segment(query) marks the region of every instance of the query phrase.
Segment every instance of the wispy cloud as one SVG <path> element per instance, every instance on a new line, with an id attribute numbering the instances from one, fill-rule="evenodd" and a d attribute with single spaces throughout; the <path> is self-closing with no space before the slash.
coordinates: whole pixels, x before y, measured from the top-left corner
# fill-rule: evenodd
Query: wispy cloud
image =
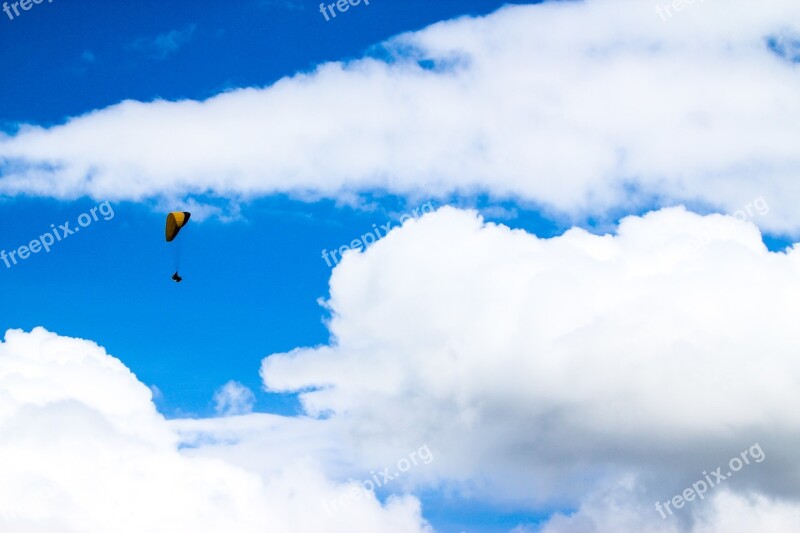
<path id="1" fill-rule="evenodd" d="M 246 414 L 252 412 L 255 401 L 255 397 L 252 391 L 242 384 L 235 381 L 230 381 L 217 390 L 214 396 L 215 411 L 220 415 L 227 416 Z"/>
<path id="2" fill-rule="evenodd" d="M 174 30 L 151 37 L 152 36 L 141 37 L 130 43 L 129 48 L 146 54 L 154 59 L 163 60 L 175 53 L 191 41 L 197 28 L 196 24 L 190 24 L 183 28 Z"/>

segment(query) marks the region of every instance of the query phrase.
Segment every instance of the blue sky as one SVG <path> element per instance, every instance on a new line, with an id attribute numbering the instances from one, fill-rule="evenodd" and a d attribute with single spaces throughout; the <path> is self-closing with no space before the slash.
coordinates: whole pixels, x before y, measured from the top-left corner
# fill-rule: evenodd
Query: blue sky
<path id="1" fill-rule="evenodd" d="M 241 219 L 227 224 L 213 219 L 186 231 L 185 270 L 190 283 L 175 287 L 169 279 L 172 267 L 163 238 L 163 213 L 128 203 L 113 203 L 115 219 L 94 225 L 90 234 L 66 243 L 51 254 L 36 256 L 5 273 L 3 285 L 20 305 L 3 310 L 2 325 L 25 328 L 43 325 L 64 334 L 92 338 L 126 362 L 148 384 L 156 385 L 164 394 L 161 406 L 166 414 L 209 414 L 213 390 L 229 379 L 236 379 L 258 391 L 257 365 L 265 355 L 328 341 L 318 298 L 326 296 L 329 272 L 320 251 L 339 246 L 406 212 L 402 198 L 376 198 L 371 211 L 337 206 L 335 202 L 299 202 L 281 196 L 245 205 Z M 395 34 L 465 14 L 486 14 L 503 4 L 492 0 L 455 3 L 372 3 L 326 24 L 314 2 L 244 2 L 234 8 L 207 1 L 184 5 L 156 2 L 120 5 L 88 1 L 77 7 L 63 2 L 39 5 L 13 20 L 1 19 L 0 46 L 21 52 L 0 57 L 0 70 L 13 74 L 14 83 L 0 86 L 0 119 L 11 132 L 21 123 L 50 124 L 125 100 L 205 99 L 229 88 L 266 85 L 326 61 L 358 56 L 371 46 Z M 3 246 L 9 250 L 26 243 L 54 224 L 74 219 L 99 203 L 86 198 L 68 202 L 15 198 L 3 202 Z M 291 397 L 259 395 L 259 410 L 291 413 L 296 407 Z M 155 40 L 176 30 L 187 37 L 162 53 Z M 237 331 L 237 345 L 222 344 L 221 331 Z M 94 250 L 103 249 L 102 262 L 98 263 Z"/>
<path id="2" fill-rule="evenodd" d="M 401 215 L 420 205 L 386 194 L 372 198 L 368 210 L 344 206 L 332 201 L 304 202 L 281 196 L 245 203 L 238 220 L 193 222 L 181 235 L 183 284 L 172 283 L 173 253 L 163 239 L 164 213 L 132 202 L 112 202 L 114 218 L 95 222 L 83 232 L 10 268 L 3 266 L 2 290 L 11 304 L 0 311 L 3 329 L 43 326 L 62 335 L 92 339 L 125 363 L 143 383 L 157 387 L 156 403 L 165 416 L 213 416 L 213 392 L 230 379 L 238 381 L 256 392 L 255 411 L 297 415 L 299 408 L 296 395 L 263 392 L 257 369 L 263 356 L 328 342 L 327 314 L 317 301 L 328 296 L 329 269 L 320 251 L 341 246 L 372 230 L 372 224 L 396 223 Z M 0 85 L 0 121 L 10 133 L 21 123 L 49 125 L 125 100 L 204 99 L 231 88 L 269 85 L 280 78 L 327 61 L 359 56 L 373 45 L 393 35 L 457 16 L 489 13 L 503 4 L 497 1 L 441 2 L 374 2 L 326 24 L 314 2 L 246 1 L 234 7 L 213 2 L 120 4 L 86 1 L 77 6 L 59 0 L 35 7 L 14 20 L 0 19 L 0 47 L 18 52 L 0 56 L 0 67 L 15 83 Z M 20 197 L 4 199 L 0 219 L 3 248 L 11 251 L 68 220 L 74 228 L 78 216 L 101 203 L 88 198 L 60 201 Z M 521 517 L 503 518 L 504 512 L 482 511 L 462 521 L 463 509 L 444 504 L 433 522 L 447 531 L 451 522 L 480 531 L 496 530 L 498 521 L 516 525 Z M 515 222 L 542 233 L 554 233 L 556 225 L 531 212 Z M 487 205 L 479 197 L 465 205 Z"/>
<path id="3" fill-rule="evenodd" d="M 319 2 L 301 1 L 242 1 L 234 7 L 214 2 L 195 2 L 190 5 L 146 0 L 135 4 L 113 5 L 106 2 L 87 0 L 77 5 L 55 1 L 51 4 L 41 4 L 11 21 L 4 14 L 0 43 L 6 52 L 0 60 L 3 73 L 13 73 L 15 81 L 0 88 L 0 118 L 11 127 L 18 122 L 50 124 L 128 99 L 147 101 L 155 99 L 204 99 L 231 88 L 269 85 L 282 77 L 312 68 L 321 62 L 359 57 L 370 47 L 398 33 L 420 29 L 432 23 L 462 15 L 486 14 L 507 3 L 490 0 L 473 0 L 462 2 L 375 2 L 347 12 L 327 24 L 319 11 Z M 176 31 L 172 39 L 157 39 Z"/>
<path id="4" fill-rule="evenodd" d="M 2 321 L 6 326 L 27 329 L 40 325 L 73 337 L 91 338 L 122 359 L 144 382 L 161 390 L 160 407 L 167 416 L 213 414 L 212 397 L 215 389 L 232 378 L 259 392 L 258 366 L 265 355 L 328 342 L 329 336 L 323 322 L 329 315 L 317 302 L 327 296 L 331 270 L 321 251 L 336 249 L 374 230 L 372 224 L 397 226 L 399 217 L 419 206 L 405 206 L 398 199 L 386 198 L 371 211 L 338 206 L 328 201 L 309 203 L 274 197 L 245 205 L 243 219 L 229 222 L 214 220 L 191 223 L 181 235 L 181 271 L 187 282 L 177 286 L 170 278 L 174 270 L 174 247 L 164 241 L 164 215 L 130 203 L 112 204 L 115 216 L 107 221 L 101 218 L 82 233 L 55 244 L 49 253 L 42 252 L 7 268 L 3 263 L 4 289 L 17 305 L 2 309 Z M 99 203 L 85 199 L 69 202 L 25 199 L 9 201 L 2 212 L 5 250 L 14 250 L 69 220 L 74 228 L 77 218 Z M 294 395 L 269 394 L 258 392 L 258 411 L 294 414 L 297 408 Z M 557 227 L 530 213 L 527 223 L 535 231 L 552 233 Z"/>
<path id="5" fill-rule="evenodd" d="M 12 252 L 104 203 L 114 210 L 43 251 L 0 269 L 0 327 L 27 332 L 0 345 L 0 433 L 27 435 L 8 414 L 18 409 L 40 446 L 75 438 L 80 450 L 108 450 L 108 457 L 160 457 L 176 452 L 161 478 L 148 479 L 153 502 L 131 510 L 131 516 L 158 516 L 161 486 L 188 493 L 182 513 L 195 506 L 230 525 L 314 528 L 303 517 L 310 508 L 426 443 L 437 459 L 377 493 L 381 505 L 356 504 L 324 524 L 336 530 L 424 531 L 423 518 L 437 531 L 538 533 L 656 531 L 672 533 L 722 531 L 748 489 L 764 496 L 750 511 L 791 529 L 797 515 L 773 503 L 777 494 L 800 495 L 791 473 L 794 421 L 776 422 L 796 398 L 782 377 L 800 375 L 793 358 L 794 331 L 777 316 L 793 316 L 798 262 L 789 248 L 800 234 L 796 204 L 799 29 L 786 23 L 800 8 L 784 0 L 758 13 L 699 2 L 661 18 L 650 4 L 628 8 L 622 0 L 574 2 L 372 0 L 326 21 L 317 1 L 269 0 L 119 3 L 52 0 L 13 17 L 0 16 L 0 252 Z M 707 510 L 696 505 L 684 521 L 664 522 L 650 508 L 693 481 L 697 473 L 758 440 L 776 461 L 750 470 Z M 95 466 L 93 455 L 66 457 L 41 449 L 29 470 L 63 488 L 84 474 L 55 475 L 48 462 Z M 385 240 L 332 270 L 323 256 L 386 224 L 393 230 Z M 164 243 L 165 213 L 188 209 L 194 216 L 175 243 Z M 226 505 L 204 495 L 222 487 L 240 511 L 259 501 L 265 517 L 225 516 Z M 222 417 L 214 402 L 233 381 L 245 405 Z M 114 527 L 114 518 L 54 505 L 50 513 Z M 136 477 L 119 470 L 117 499 L 136 500 Z M 781 399 L 743 408 L 739 396 L 760 397 L 765 389 Z M 400 218 L 427 203 L 437 211 L 401 226 Z M 92 341 L 120 360 L 135 379 L 93 349 Z M 422 519 L 409 501 L 389 498 L 406 493 L 420 499 Z M 0 494 L 15 465 L 0 463 Z M 179 250 L 182 284 L 170 280 Z M 763 349 L 764 367 L 752 368 L 752 352 Z M 222 471 L 191 461 L 221 458 Z M 108 441 L 102 436 L 109 427 L 124 428 Z M 148 393 L 163 419 L 151 417 Z M 252 489 L 257 476 L 269 490 Z"/>

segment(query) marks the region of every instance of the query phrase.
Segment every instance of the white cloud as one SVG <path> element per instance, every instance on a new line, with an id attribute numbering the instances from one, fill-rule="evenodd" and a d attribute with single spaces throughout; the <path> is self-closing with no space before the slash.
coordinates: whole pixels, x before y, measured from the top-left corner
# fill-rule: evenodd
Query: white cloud
<path id="1" fill-rule="evenodd" d="M 274 391 L 299 391 L 309 415 L 324 414 L 347 438 L 342 446 L 359 469 L 385 464 L 420 442 L 428 443 L 438 459 L 430 467 L 409 473 L 408 487 L 440 483 L 475 498 L 531 509 L 568 508 L 579 505 L 602 487 L 632 478 L 639 493 L 619 504 L 631 508 L 631 520 L 639 520 L 638 502 L 645 501 L 644 523 L 661 522 L 653 503 L 666 500 L 757 441 L 768 458 L 741 471 L 723 487 L 738 494 L 752 490 L 766 498 L 753 504 L 771 517 L 774 498 L 788 497 L 793 514 L 800 499 L 796 445 L 800 432 L 800 419 L 790 406 L 800 403 L 800 362 L 794 350 L 800 339 L 794 320 L 800 310 L 800 248 L 784 253 L 768 253 L 755 226 L 720 215 L 702 217 L 677 207 L 622 220 L 617 235 L 595 236 L 577 228 L 550 240 L 481 221 L 476 214 L 445 208 L 392 232 L 364 253 L 350 253 L 332 273 L 330 301 L 332 345 L 268 356 L 261 369 L 266 386 Z M 702 504 L 673 520 L 681 532 L 688 517 L 701 520 Z M 603 527 L 597 531 L 647 530 Z"/>
<path id="2" fill-rule="evenodd" d="M 255 395 L 249 388 L 235 381 L 230 381 L 216 391 L 214 395 L 214 405 L 216 413 L 225 416 L 232 416 L 246 414 L 252 412 L 255 401 Z"/>
<path id="3" fill-rule="evenodd" d="M 592 0 L 528 6 L 511 6 L 485 18 L 450 21 L 398 37 L 385 45 L 394 57 L 390 63 L 374 59 L 321 65 L 316 71 L 283 79 L 271 87 L 235 90 L 205 101 L 139 103 L 130 101 L 77 118 L 54 128 L 25 127 L 16 135 L 0 139 L 0 193 L 75 197 L 86 194 L 102 199 L 183 198 L 189 195 L 248 197 L 284 192 L 335 197 L 376 188 L 422 197 L 482 191 L 536 203 L 577 217 L 614 208 L 629 211 L 636 203 L 699 201 L 730 211 L 763 194 L 773 208 L 758 224 L 771 230 L 799 230 L 797 174 L 800 170 L 796 141 L 800 136 L 800 71 L 790 62 L 800 9 L 796 0 L 777 0 L 757 5 L 743 0 L 696 3 L 665 22 L 655 13 L 655 3 L 624 0 Z"/>
<path id="4" fill-rule="evenodd" d="M 686 530 L 686 521 L 676 518 L 663 519 L 654 511 L 651 502 L 639 501 L 631 485 L 624 483 L 610 493 L 592 495 L 579 511 L 569 516 L 557 515 L 539 528 L 533 527 L 521 529 L 518 533 L 621 533 L 635 531 L 651 533 L 679 533 Z M 705 501 L 697 510 L 696 522 L 692 528 L 693 533 L 749 533 L 757 531 L 768 531 L 772 533 L 794 533 L 800 524 L 800 505 L 752 494 L 735 494 L 726 490 Z"/>
<path id="5" fill-rule="evenodd" d="M 398 497 L 381 506 L 374 498 L 362 498 L 334 516 L 326 516 L 321 503 L 350 489 L 327 480 L 310 459 L 297 454 L 282 456 L 283 464 L 267 478 L 224 461 L 177 452 L 178 435 L 153 407 L 150 389 L 137 381 L 127 368 L 92 342 L 61 337 L 38 328 L 30 333 L 12 330 L 0 346 L 0 530 L 18 533 L 158 532 L 171 533 L 236 532 L 379 531 L 411 532 L 428 530 L 420 518 L 419 501 L 410 497 Z"/>

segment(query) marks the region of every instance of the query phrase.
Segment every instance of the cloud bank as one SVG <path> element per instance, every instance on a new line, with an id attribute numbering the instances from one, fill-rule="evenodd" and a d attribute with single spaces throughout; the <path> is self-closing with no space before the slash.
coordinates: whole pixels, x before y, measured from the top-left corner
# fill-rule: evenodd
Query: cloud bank
<path id="1" fill-rule="evenodd" d="M 0 528 L 16 532 L 153 531 L 430 531 L 416 495 L 429 490 L 503 508 L 552 514 L 543 525 L 522 524 L 514 531 L 551 533 L 643 531 L 665 533 L 794 532 L 800 524 L 799 458 L 800 417 L 788 407 L 800 401 L 800 364 L 792 348 L 800 341 L 793 319 L 800 297 L 800 251 L 768 252 L 755 225 L 722 215 L 700 216 L 677 207 L 622 220 L 616 235 L 595 236 L 577 228 L 550 240 L 483 221 L 476 213 L 446 207 L 394 230 L 364 253 L 349 252 L 331 274 L 331 344 L 266 357 L 261 370 L 265 385 L 272 391 L 300 391 L 306 417 L 255 414 L 166 422 L 153 407 L 150 390 L 115 359 L 91 342 L 60 337 L 39 328 L 30 333 L 10 330 L 0 350 Z M 766 457 L 664 520 L 653 505 L 667 500 L 757 441 Z M 413 468 L 387 486 L 392 497 L 383 505 L 373 496 L 351 497 L 364 480 L 424 445 L 435 461 Z M 248 405 L 245 391 L 230 383 L 217 394 L 221 407 Z M 332 514 L 324 506 L 332 502 L 342 502 Z"/>
<path id="2" fill-rule="evenodd" d="M 322 64 L 311 73 L 297 73 L 268 87 L 234 90 L 204 101 L 125 102 L 77 117 L 51 129 L 24 125 L 17 133 L 0 138 L 0 194 L 30 194 L 70 198 L 86 195 L 105 200 L 202 197 L 249 198 L 277 193 L 333 197 L 373 190 L 426 197 L 481 193 L 521 200 L 573 218 L 685 201 L 731 211 L 759 196 L 765 196 L 774 209 L 759 224 L 770 231 L 796 233 L 800 227 L 797 141 L 800 135 L 800 74 L 794 62 L 800 34 L 800 6 L 794 0 L 777 0 L 757 5 L 744 1 L 692 3 L 665 22 L 655 11 L 655 4 L 615 0 L 592 0 L 527 6 L 510 6 L 484 18 L 461 18 L 388 40 L 378 55 L 350 62 Z"/>
<path id="3" fill-rule="evenodd" d="M 522 231 L 483 222 L 475 213 L 445 208 L 394 231 L 364 253 L 348 253 L 331 278 L 331 345 L 268 356 L 261 367 L 264 383 L 271 391 L 298 391 L 307 413 L 338 423 L 359 466 L 383 464 L 423 441 L 438 455 L 430 469 L 411 472 L 410 487 L 438 483 L 470 498 L 528 509 L 580 509 L 574 517 L 554 519 L 548 531 L 608 531 L 728 531 L 729 511 L 744 500 L 768 523 L 795 525 L 768 529 L 791 532 L 798 526 L 800 417 L 789 407 L 800 401 L 800 363 L 794 349 L 800 339 L 793 317 L 800 311 L 800 251 L 768 252 L 755 225 L 720 215 L 703 217 L 676 207 L 622 220 L 616 235 L 597 236 L 576 228 L 553 239 L 540 239 Z M 653 506 L 670 498 L 757 442 L 767 459 L 748 466 L 710 494 L 664 521 Z M 624 513 L 617 515 L 603 507 L 613 501 Z"/>
<path id="4" fill-rule="evenodd" d="M 430 530 L 421 520 L 418 500 L 400 496 L 382 506 L 373 498 L 361 498 L 336 515 L 328 517 L 321 504 L 349 490 L 348 484 L 338 485 L 326 479 L 312 462 L 296 454 L 284 458 L 280 468 L 268 478 L 221 460 L 199 457 L 178 451 L 178 433 L 156 412 L 149 389 L 137 380 L 124 365 L 91 342 L 61 337 L 39 328 L 28 334 L 11 329 L 0 349 L 0 530 L 17 533 L 140 532 L 197 533 L 227 531 L 252 532 L 363 531 L 421 532 Z"/>

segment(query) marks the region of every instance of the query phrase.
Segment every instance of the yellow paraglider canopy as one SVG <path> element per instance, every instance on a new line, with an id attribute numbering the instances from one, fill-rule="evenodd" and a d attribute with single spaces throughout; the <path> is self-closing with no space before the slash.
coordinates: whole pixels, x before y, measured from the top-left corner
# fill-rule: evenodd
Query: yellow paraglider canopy
<path id="1" fill-rule="evenodd" d="M 168 214 L 166 222 L 166 241 L 169 242 L 173 241 L 180 231 L 189 221 L 191 213 L 187 212 L 172 212 Z"/>

